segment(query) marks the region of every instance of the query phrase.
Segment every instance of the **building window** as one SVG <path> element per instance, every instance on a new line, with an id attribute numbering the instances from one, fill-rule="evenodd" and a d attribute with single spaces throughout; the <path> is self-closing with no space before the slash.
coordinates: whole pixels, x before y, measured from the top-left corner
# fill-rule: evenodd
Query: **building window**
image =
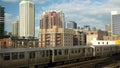
<path id="1" fill-rule="evenodd" d="M 97 43 L 100 44 L 100 42 Z"/>
<path id="2" fill-rule="evenodd" d="M 91 33 L 92 36 L 94 33 Z"/>
<path id="3" fill-rule="evenodd" d="M 10 53 L 5 53 L 4 56 L 4 60 L 10 60 Z"/>
<path id="4" fill-rule="evenodd" d="M 18 58 L 18 53 L 17 52 L 13 52 L 12 55 L 12 59 L 14 60 Z"/>
<path id="5" fill-rule="evenodd" d="M 108 42 L 107 43 L 108 45 Z"/>

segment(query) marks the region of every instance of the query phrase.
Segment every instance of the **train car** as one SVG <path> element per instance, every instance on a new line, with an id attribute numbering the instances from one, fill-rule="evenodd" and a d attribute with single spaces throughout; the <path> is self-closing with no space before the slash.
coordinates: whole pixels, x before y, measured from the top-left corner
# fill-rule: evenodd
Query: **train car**
<path id="1" fill-rule="evenodd" d="M 20 48 L 18 49 L 0 49 L 0 68 L 15 68 L 22 67 L 26 67 L 30 65 L 39 65 L 48 64 L 50 61 L 50 53 L 49 55 L 50 51 L 49 49 L 34 48 Z"/>
<path id="2" fill-rule="evenodd" d="M 52 62 L 53 63 L 62 62 L 70 60 L 69 59 L 69 48 L 71 47 L 67 46 L 64 46 L 66 47 L 57 47 L 51 48 L 52 56 L 51 54 Z"/>
<path id="3" fill-rule="evenodd" d="M 93 56 L 98 57 L 102 57 L 109 56 L 115 53 L 116 53 L 116 46 L 114 45 L 94 45 L 90 46 L 93 48 Z"/>
<path id="4" fill-rule="evenodd" d="M 120 54 L 120 45 L 116 45 L 116 51 L 117 49 L 116 54 Z"/>
<path id="5" fill-rule="evenodd" d="M 86 58 L 92 57 L 93 55 L 92 51 L 93 51 L 91 47 L 89 46 L 73 46 L 75 47 L 71 47 L 69 50 L 69 60 L 77 60 L 75 59 L 80 60 Z"/>

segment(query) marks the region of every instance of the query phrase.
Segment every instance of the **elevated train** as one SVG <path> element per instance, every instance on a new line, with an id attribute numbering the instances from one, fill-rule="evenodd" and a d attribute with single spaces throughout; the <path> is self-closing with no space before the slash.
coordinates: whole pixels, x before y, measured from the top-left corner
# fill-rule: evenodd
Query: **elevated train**
<path id="1" fill-rule="evenodd" d="M 33 66 L 35 68 L 40 68 L 40 66 L 44 66 L 51 65 L 58 63 L 68 63 L 76 61 L 80 61 L 84 59 L 89 59 L 99 57 L 104 57 L 111 56 L 115 54 L 119 54 L 120 52 L 120 46 L 112 45 L 102 45 L 96 46 L 98 45 L 94 46 L 96 45 L 92 46 L 94 45 L 90 46 L 66 46 L 62 47 L 46 48 L 25 48 L 9 49 L 0 49 L 0 68 L 26 68 L 30 66 Z"/>

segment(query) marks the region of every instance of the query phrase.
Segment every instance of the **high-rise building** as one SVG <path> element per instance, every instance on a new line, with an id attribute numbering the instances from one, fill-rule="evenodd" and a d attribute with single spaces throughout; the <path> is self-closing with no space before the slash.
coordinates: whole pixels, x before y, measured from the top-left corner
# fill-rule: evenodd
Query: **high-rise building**
<path id="1" fill-rule="evenodd" d="M 62 28 L 66 28 L 65 16 L 63 12 L 61 11 L 58 12 L 61 18 L 62 24 Z"/>
<path id="2" fill-rule="evenodd" d="M 73 29 L 77 29 L 77 23 L 73 21 L 69 21 L 67 24 L 67 28 Z"/>
<path id="3" fill-rule="evenodd" d="M 52 26 L 57 26 L 58 28 L 62 28 L 62 23 L 63 25 L 61 17 L 59 13 L 60 12 L 53 11 L 49 11 L 51 12 L 44 12 L 42 16 L 41 23 L 39 24 L 41 24 L 40 28 L 43 29 L 50 29 L 54 27 Z"/>
<path id="4" fill-rule="evenodd" d="M 91 29 L 89 25 L 84 25 L 83 30 L 86 31 L 90 31 Z"/>
<path id="5" fill-rule="evenodd" d="M 5 11 L 4 13 L 4 7 L 0 6 L 0 38 L 3 38 L 4 36 L 4 20 L 5 14 L 4 16 Z"/>
<path id="6" fill-rule="evenodd" d="M 34 37 L 35 31 L 35 12 L 34 3 L 31 3 L 33 2 L 23 0 L 23 1 L 20 2 L 19 7 L 20 11 L 19 9 L 20 15 L 20 21 L 19 26 L 20 30 L 19 31 L 19 36 L 21 37 L 25 37 L 25 38 L 29 37 L 27 38 L 31 37 L 29 38 Z"/>
<path id="7" fill-rule="evenodd" d="M 19 21 L 14 21 L 12 24 L 12 35 L 14 36 L 18 36 L 19 28 Z"/>
<path id="8" fill-rule="evenodd" d="M 111 17 L 112 29 L 112 35 L 120 35 L 120 13 L 117 12 L 119 11 L 112 11 L 111 13 Z"/>
<path id="9" fill-rule="evenodd" d="M 105 24 L 105 29 L 108 33 L 109 37 L 111 34 L 111 24 L 107 24 L 106 26 Z"/>
<path id="10" fill-rule="evenodd" d="M 39 36 L 39 47 L 50 47 L 63 46 L 73 46 L 73 36 L 75 32 L 74 33 L 73 29 L 69 29 L 57 28 L 56 26 L 52 26 L 54 27 L 50 29 L 40 29 Z"/>

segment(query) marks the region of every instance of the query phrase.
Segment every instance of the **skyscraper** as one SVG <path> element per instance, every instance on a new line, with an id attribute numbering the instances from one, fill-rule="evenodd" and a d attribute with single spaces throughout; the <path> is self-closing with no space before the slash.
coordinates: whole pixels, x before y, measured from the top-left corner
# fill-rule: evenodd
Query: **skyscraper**
<path id="1" fill-rule="evenodd" d="M 70 39 L 64 41 L 64 37 L 65 39 L 71 37 L 72 38 L 70 34 L 66 36 L 64 36 L 65 31 L 68 32 L 73 33 L 75 32 L 70 30 L 72 29 L 65 30 L 64 28 L 65 28 L 64 22 L 65 24 L 64 19 L 64 13 L 61 11 L 51 11 L 47 12 L 44 12 L 42 15 L 42 17 L 40 21 L 40 25 L 39 38 L 39 46 L 42 47 L 51 47 L 60 46 L 64 46 L 64 44 L 67 45 L 73 45 L 72 42 L 74 40 Z M 69 41 L 69 43 L 66 43 L 66 41 Z"/>
<path id="2" fill-rule="evenodd" d="M 19 25 L 20 23 L 19 28 L 20 28 L 19 35 L 21 37 L 34 37 L 35 29 L 35 13 L 34 9 L 35 11 L 34 7 L 34 3 L 31 3 L 33 2 L 23 0 L 23 1 L 20 2 L 19 7 L 20 11 L 19 9 L 20 15 L 20 21 Z"/>
<path id="3" fill-rule="evenodd" d="M 105 27 L 106 32 L 107 30 L 109 37 L 111 34 L 111 24 L 106 24 Z"/>
<path id="4" fill-rule="evenodd" d="M 4 7 L 0 6 L 0 38 L 3 38 L 4 36 L 4 16 L 5 18 L 4 11 Z"/>
<path id="5" fill-rule="evenodd" d="M 53 11 L 49 11 L 51 12 L 44 12 L 42 16 L 41 23 L 41 29 L 49 29 L 54 27 L 52 26 L 57 26 L 58 28 L 62 28 L 62 23 L 63 25 L 61 17 L 59 13 L 60 12 Z"/>
<path id="6" fill-rule="evenodd" d="M 73 29 L 77 29 L 77 23 L 73 21 L 69 21 L 67 24 L 67 28 Z"/>
<path id="7" fill-rule="evenodd" d="M 61 11 L 57 12 L 59 13 L 62 23 L 62 28 L 66 28 L 65 16 L 63 12 Z"/>
<path id="8" fill-rule="evenodd" d="M 111 13 L 111 17 L 112 29 L 112 34 L 115 35 L 120 35 L 120 13 L 119 13 L 116 11 L 112 11 Z"/>
<path id="9" fill-rule="evenodd" d="M 19 21 L 14 21 L 12 24 L 12 35 L 14 36 L 18 36 L 19 28 Z"/>

